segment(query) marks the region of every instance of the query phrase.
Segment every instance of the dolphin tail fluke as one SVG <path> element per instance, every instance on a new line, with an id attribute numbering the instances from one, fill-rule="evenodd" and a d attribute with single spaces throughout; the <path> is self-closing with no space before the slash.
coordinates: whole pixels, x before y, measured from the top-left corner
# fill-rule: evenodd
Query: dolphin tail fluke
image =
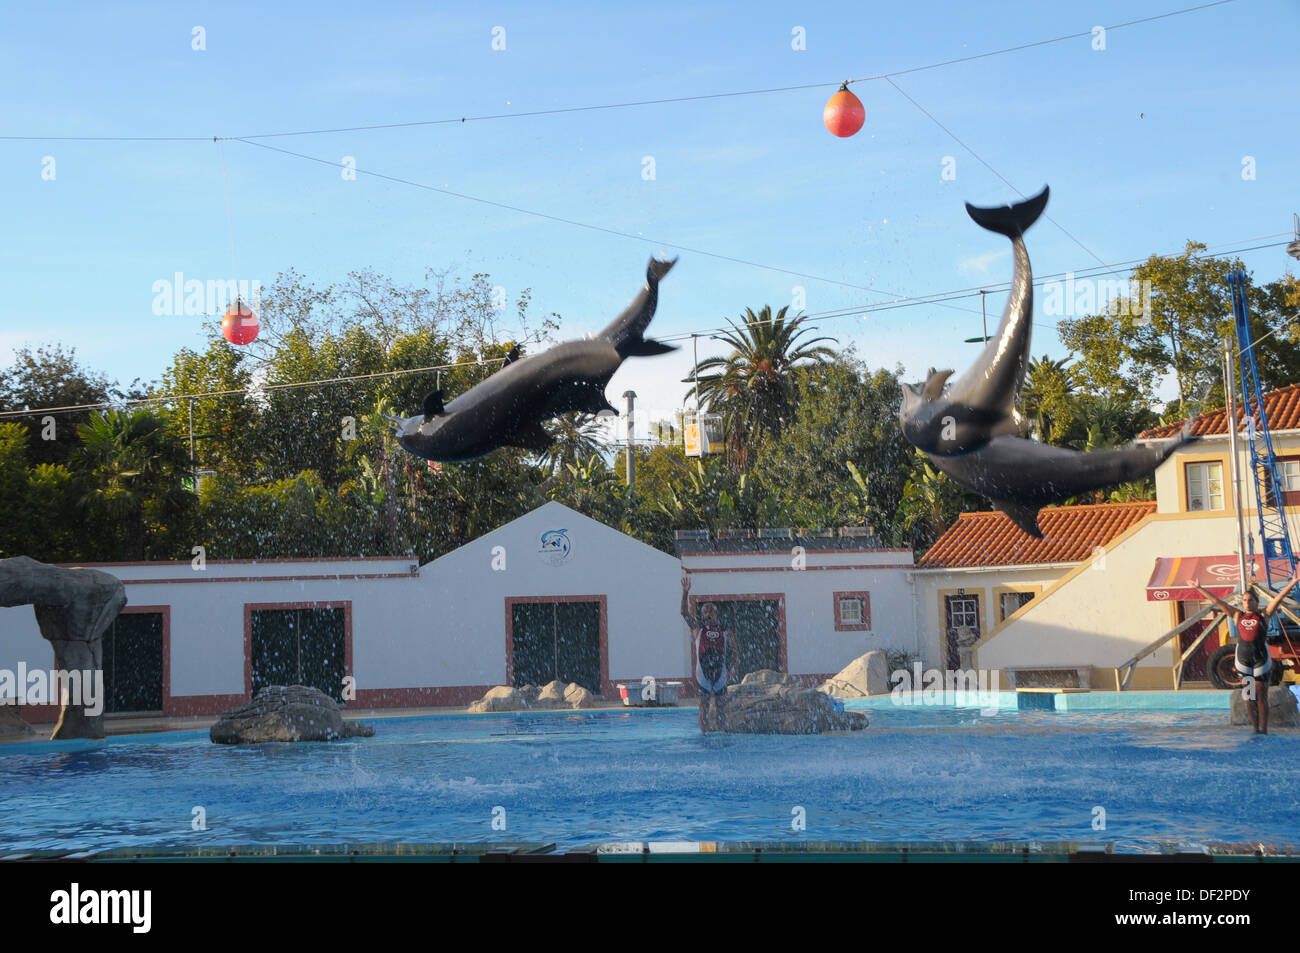
<path id="1" fill-rule="evenodd" d="M 966 202 L 966 209 L 971 218 L 983 228 L 1013 239 L 1022 235 L 1039 217 L 1046 207 L 1049 195 L 1049 188 L 1045 186 L 1040 193 L 1022 202 L 1011 205 L 987 208 L 974 206 Z"/>
<path id="2" fill-rule="evenodd" d="M 1024 505 L 1006 501 L 994 500 L 993 504 L 994 508 L 1006 514 L 1020 529 L 1033 538 L 1042 539 L 1043 535 L 1038 524 L 1038 517 L 1039 507 Z"/>
<path id="3" fill-rule="evenodd" d="M 648 265 L 646 274 L 647 282 L 653 286 L 657 284 L 672 268 L 678 260 L 676 257 L 670 260 L 660 259 L 652 257 Z"/>
<path id="4" fill-rule="evenodd" d="M 646 342 L 643 336 L 656 311 L 659 281 L 674 267 L 677 259 L 666 260 L 652 257 L 647 267 L 645 285 L 627 308 L 599 334 L 612 343 L 621 357 L 636 356 L 651 356 L 675 349 L 655 342 Z"/>

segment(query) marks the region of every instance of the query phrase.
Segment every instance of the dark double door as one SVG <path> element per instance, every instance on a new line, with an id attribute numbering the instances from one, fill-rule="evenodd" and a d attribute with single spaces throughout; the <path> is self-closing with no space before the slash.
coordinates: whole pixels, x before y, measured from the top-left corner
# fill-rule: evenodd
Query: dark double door
<path id="1" fill-rule="evenodd" d="M 345 621 L 343 608 L 294 608 L 251 610 L 251 686 L 253 694 L 267 685 L 304 685 L 318 689 L 338 701 L 342 700 L 343 679 L 345 675 Z"/>
<path id="2" fill-rule="evenodd" d="M 102 667 L 104 679 L 104 712 L 109 713 L 130 713 L 161 712 L 163 708 L 163 614 L 159 612 L 131 612 L 119 614 L 102 636 Z"/>
<path id="3" fill-rule="evenodd" d="M 742 679 L 748 673 L 762 669 L 783 671 L 781 660 L 781 602 L 776 599 L 736 600 L 702 600 L 713 601 L 718 610 L 719 625 L 732 633 L 737 645 L 739 660 L 738 678 Z"/>
<path id="4" fill-rule="evenodd" d="M 516 602 L 511 605 L 513 686 L 543 685 L 557 679 L 566 684 L 573 682 L 596 694 L 601 693 L 600 644 L 600 603 L 596 601 L 548 601 L 544 602 Z"/>

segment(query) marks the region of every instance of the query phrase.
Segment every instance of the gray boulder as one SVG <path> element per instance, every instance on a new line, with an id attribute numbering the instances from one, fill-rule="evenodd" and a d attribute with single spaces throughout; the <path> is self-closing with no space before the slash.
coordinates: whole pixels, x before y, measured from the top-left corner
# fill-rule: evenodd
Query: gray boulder
<path id="1" fill-rule="evenodd" d="M 1276 686 L 1269 689 L 1268 704 L 1268 727 L 1270 731 L 1276 727 L 1289 728 L 1300 727 L 1300 708 L 1297 704 L 1296 695 L 1286 686 Z M 1230 724 L 1236 726 L 1250 726 L 1252 722 L 1240 689 L 1231 690 L 1231 707 Z"/>
<path id="2" fill-rule="evenodd" d="M 18 704 L 6 704 L 0 703 L 0 739 L 10 739 L 30 736 L 35 734 L 35 729 L 22 719 Z"/>
<path id="3" fill-rule="evenodd" d="M 540 689 L 536 702 L 536 707 L 551 708 L 568 706 L 565 696 L 567 685 L 557 679 L 548 683 Z"/>
<path id="4" fill-rule="evenodd" d="M 868 652 L 852 661 L 836 675 L 825 682 L 818 688 L 823 692 L 836 698 L 846 700 L 890 693 L 888 665 L 884 651 L 874 650 Z"/>
<path id="5" fill-rule="evenodd" d="M 564 684 L 557 679 L 540 688 L 530 685 L 520 687 L 498 686 L 489 689 L 481 699 L 469 705 L 466 711 L 473 713 L 534 710 L 539 709 L 568 708 L 576 709 L 593 707 L 597 701 L 591 692 L 575 683 Z"/>
<path id="6" fill-rule="evenodd" d="M 849 731 L 866 729 L 870 721 L 864 713 L 840 711 L 827 694 L 815 688 L 804 688 L 792 676 L 770 670 L 761 670 L 747 674 L 740 684 L 729 687 L 721 721 L 721 730 L 732 733 L 793 734 L 815 734 L 831 731 Z"/>
<path id="7" fill-rule="evenodd" d="M 506 686 L 497 686 L 488 690 L 482 699 L 470 704 L 467 710 L 471 713 L 477 713 L 524 710 L 529 707 L 526 699 L 517 688 Z"/>
<path id="8" fill-rule="evenodd" d="M 592 692 L 586 688 L 570 682 L 564 691 L 564 697 L 569 706 L 574 709 L 590 708 L 596 706 L 596 699 Z"/>
<path id="9" fill-rule="evenodd" d="M 93 569 L 69 569 L 48 565 L 26 557 L 0 559 L 0 608 L 32 604 L 41 634 L 53 647 L 55 669 L 65 671 L 97 671 L 102 669 L 102 635 L 127 602 L 123 584 L 115 576 Z M 52 739 L 105 737 L 103 714 L 89 715 L 83 705 L 69 703 L 62 707 L 59 719 L 51 735 Z"/>
<path id="10" fill-rule="evenodd" d="M 246 703 L 223 713 L 210 730 L 210 741 L 220 744 L 252 744 L 268 742 L 330 741 L 351 737 L 370 737 L 375 734 L 372 726 L 343 720 L 338 704 L 322 691 L 305 686 L 266 686 Z"/>

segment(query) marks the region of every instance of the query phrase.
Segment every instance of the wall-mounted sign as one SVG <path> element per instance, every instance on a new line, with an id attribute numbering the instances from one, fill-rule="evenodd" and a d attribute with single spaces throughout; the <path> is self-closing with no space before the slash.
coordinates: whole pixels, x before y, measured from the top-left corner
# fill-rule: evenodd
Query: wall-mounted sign
<path id="1" fill-rule="evenodd" d="M 561 529 L 544 531 L 540 536 L 540 545 L 539 554 L 542 560 L 552 566 L 559 566 L 564 564 L 568 559 L 571 553 L 571 541 L 567 534 L 567 529 Z"/>

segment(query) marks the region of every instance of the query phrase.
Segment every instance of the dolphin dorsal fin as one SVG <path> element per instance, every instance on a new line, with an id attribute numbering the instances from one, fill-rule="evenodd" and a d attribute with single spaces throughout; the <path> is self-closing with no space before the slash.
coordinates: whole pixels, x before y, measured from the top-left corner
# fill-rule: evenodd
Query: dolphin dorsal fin
<path id="1" fill-rule="evenodd" d="M 440 389 L 431 392 L 424 398 L 423 407 L 424 418 L 426 422 L 433 417 L 444 414 L 443 391 Z"/>
<path id="2" fill-rule="evenodd" d="M 937 371 L 931 368 L 921 396 L 926 401 L 933 401 L 942 396 L 944 385 L 954 371 L 950 369 L 941 370 Z"/>

